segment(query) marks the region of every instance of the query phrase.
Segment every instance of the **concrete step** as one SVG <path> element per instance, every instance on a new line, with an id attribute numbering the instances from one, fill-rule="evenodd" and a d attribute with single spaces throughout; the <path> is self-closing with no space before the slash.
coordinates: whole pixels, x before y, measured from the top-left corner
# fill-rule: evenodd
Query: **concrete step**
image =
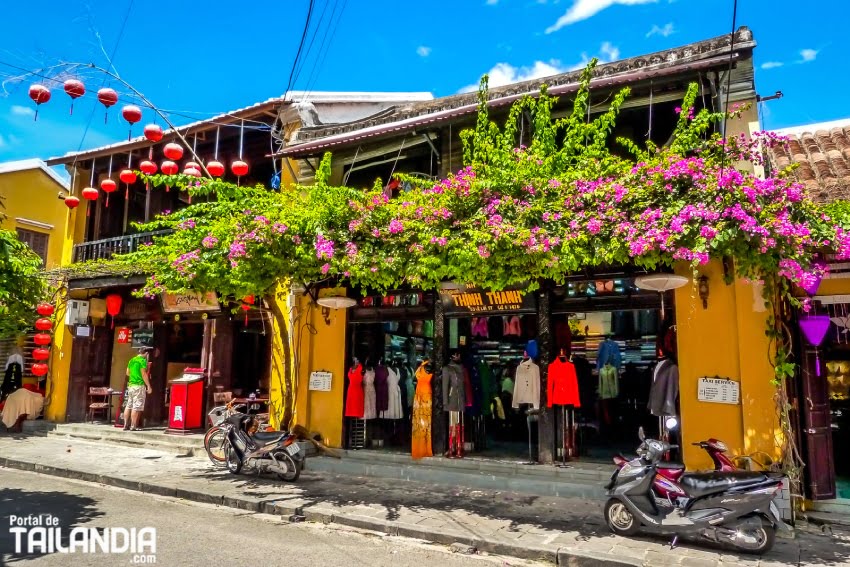
<path id="1" fill-rule="evenodd" d="M 815 512 L 840 515 L 850 518 L 850 499 L 832 499 L 834 500 L 818 501 L 813 502 L 813 508 Z"/>
<path id="2" fill-rule="evenodd" d="M 203 445 L 203 435 L 178 436 L 165 434 L 162 430 L 125 431 L 106 424 L 51 424 L 55 426 L 46 432 L 47 437 L 62 439 L 77 439 L 92 442 L 96 442 L 160 450 L 164 452 L 189 456 L 205 456 Z"/>
<path id="3" fill-rule="evenodd" d="M 525 465 L 517 463 L 470 458 L 453 460 L 436 457 L 414 461 L 410 456 L 369 451 L 346 451 L 342 459 L 320 458 L 308 460 L 307 469 L 339 474 L 395 479 L 465 487 L 483 490 L 503 490 L 543 496 L 576 497 L 604 499 L 604 486 L 613 471 L 613 466 L 606 468 L 599 465 L 587 465 L 561 468 L 551 465 Z"/>

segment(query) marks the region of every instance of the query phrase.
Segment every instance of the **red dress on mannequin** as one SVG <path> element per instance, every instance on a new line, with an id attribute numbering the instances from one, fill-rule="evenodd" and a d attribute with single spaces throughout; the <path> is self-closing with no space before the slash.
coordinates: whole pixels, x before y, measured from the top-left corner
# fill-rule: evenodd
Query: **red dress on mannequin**
<path id="1" fill-rule="evenodd" d="M 357 365 L 348 371 L 349 384 L 346 397 L 345 412 L 345 417 L 364 418 L 365 405 L 363 383 L 363 368 L 361 364 Z"/>
<path id="2" fill-rule="evenodd" d="M 549 408 L 555 405 L 571 405 L 575 407 L 580 407 L 580 402 L 577 377 L 574 365 L 568 361 L 562 361 L 559 356 L 548 367 L 548 387 L 547 404 Z"/>

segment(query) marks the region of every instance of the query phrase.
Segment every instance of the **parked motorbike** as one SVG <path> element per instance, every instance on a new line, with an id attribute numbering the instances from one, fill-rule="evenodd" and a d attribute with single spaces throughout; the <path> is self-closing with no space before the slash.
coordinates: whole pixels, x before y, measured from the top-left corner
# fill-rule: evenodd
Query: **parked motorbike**
<path id="1" fill-rule="evenodd" d="M 224 447 L 224 456 L 228 470 L 233 474 L 239 474 L 245 466 L 254 469 L 258 474 L 274 472 L 282 481 L 295 482 L 300 476 L 307 453 L 298 442 L 297 436 L 291 432 L 281 431 L 268 432 L 253 431 L 256 427 L 254 416 L 236 413 L 225 418 L 226 440 Z"/>
<path id="2" fill-rule="evenodd" d="M 606 488 L 609 499 L 604 508 L 606 523 L 614 533 L 624 536 L 632 535 L 642 528 L 649 532 L 674 534 L 673 546 L 680 536 L 700 536 L 714 542 L 731 545 L 743 552 L 762 554 L 773 548 L 776 530 L 791 530 L 782 520 L 773 499 L 781 489 L 781 475 L 774 473 L 717 470 L 705 473 L 688 474 L 681 471 L 675 481 L 663 476 L 663 491 L 655 480 L 660 476 L 662 455 L 677 447 L 661 441 L 645 438 L 641 429 L 640 434 L 641 442 L 637 457 L 616 470 Z"/>
<path id="3" fill-rule="evenodd" d="M 681 463 L 665 462 L 659 462 L 656 468 L 658 473 L 653 482 L 653 488 L 661 498 L 674 499 L 686 496 L 677 484 L 685 471 L 685 465 Z M 693 443 L 694 446 L 699 446 L 708 452 L 714 464 L 714 470 L 727 472 L 739 470 L 732 462 L 726 454 L 728 448 L 722 441 L 712 438 L 710 440 Z M 620 453 L 613 458 L 614 462 L 620 469 L 631 461 Z"/>

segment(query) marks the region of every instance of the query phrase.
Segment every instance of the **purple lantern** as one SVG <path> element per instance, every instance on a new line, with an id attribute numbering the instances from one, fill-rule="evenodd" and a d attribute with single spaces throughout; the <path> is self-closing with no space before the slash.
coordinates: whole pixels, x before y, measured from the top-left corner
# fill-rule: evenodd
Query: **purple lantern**
<path id="1" fill-rule="evenodd" d="M 828 315 L 809 315 L 799 318 L 799 325 L 804 337 L 808 343 L 815 347 L 816 361 L 816 375 L 820 377 L 820 365 L 818 348 L 823 342 L 826 336 L 832 321 Z"/>
<path id="2" fill-rule="evenodd" d="M 816 261 L 811 264 L 811 271 L 805 272 L 802 276 L 799 286 L 812 298 L 817 292 L 821 282 L 828 269 L 828 265 L 822 261 Z"/>

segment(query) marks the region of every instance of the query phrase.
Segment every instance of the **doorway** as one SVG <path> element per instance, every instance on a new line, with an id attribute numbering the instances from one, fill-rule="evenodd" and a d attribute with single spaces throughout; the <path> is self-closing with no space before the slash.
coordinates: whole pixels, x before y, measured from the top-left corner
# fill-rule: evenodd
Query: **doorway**
<path id="1" fill-rule="evenodd" d="M 75 328 L 77 335 L 73 339 L 66 413 L 66 422 L 81 422 L 85 420 L 88 406 L 88 392 L 90 387 L 109 387 L 112 347 L 112 333 L 107 329 L 92 326 Z M 80 336 L 81 329 L 88 329 L 89 336 Z"/>

